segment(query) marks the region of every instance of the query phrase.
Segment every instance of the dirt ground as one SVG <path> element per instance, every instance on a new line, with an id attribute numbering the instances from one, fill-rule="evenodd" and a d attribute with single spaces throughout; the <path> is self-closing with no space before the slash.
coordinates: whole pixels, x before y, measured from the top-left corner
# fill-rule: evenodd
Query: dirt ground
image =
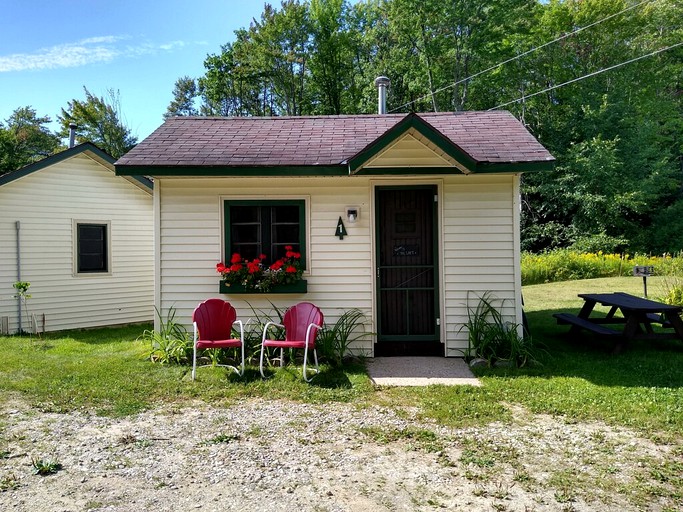
<path id="1" fill-rule="evenodd" d="M 124 419 L 98 417 L 84 412 L 61 414 L 33 409 L 16 399 L 0 407 L 0 511 L 187 511 L 257 510 L 262 511 L 381 511 L 481 510 L 510 511 L 683 510 L 683 499 L 669 471 L 683 466 L 681 445 L 657 444 L 630 431 L 592 423 L 567 423 L 559 419 L 515 410 L 515 422 L 474 428 L 447 428 L 416 418 L 414 411 L 336 404 L 318 405 L 250 399 L 221 408 L 199 404 L 193 407 L 166 406 Z M 35 466 L 46 468 L 53 462 L 62 467 L 46 477 L 34 473 Z"/>

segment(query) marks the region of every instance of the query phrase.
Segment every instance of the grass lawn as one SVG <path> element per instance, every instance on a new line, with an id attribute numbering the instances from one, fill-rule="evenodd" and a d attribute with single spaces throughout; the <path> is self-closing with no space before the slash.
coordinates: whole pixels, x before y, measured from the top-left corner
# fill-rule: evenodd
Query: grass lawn
<path id="1" fill-rule="evenodd" d="M 0 373 L 1 401 L 16 392 L 43 410 L 65 411 L 87 407 L 105 415 L 127 415 L 148 408 L 161 401 L 182 402 L 197 399 L 219 404 L 244 397 L 281 398 L 316 402 L 339 401 L 400 407 L 406 404 L 418 407 L 424 415 L 447 425 L 474 425 L 511 418 L 508 404 L 519 404 L 533 412 L 565 416 L 569 421 L 600 420 L 610 424 L 631 427 L 655 437 L 679 436 L 683 426 L 683 344 L 679 342 L 635 344 L 618 356 L 610 355 L 608 346 L 593 338 L 570 340 L 564 335 L 568 327 L 556 325 L 552 312 L 577 311 L 582 302 L 576 295 L 581 292 L 620 291 L 642 294 L 642 281 L 631 276 L 525 286 L 524 297 L 533 340 L 544 347 L 540 365 L 521 369 L 485 369 L 476 371 L 484 384 L 481 388 L 433 386 L 426 388 L 387 388 L 375 392 L 361 364 L 340 369 L 323 366 L 321 374 L 310 385 L 301 381 L 298 368 L 287 368 L 266 381 L 261 379 L 255 366 L 249 367 L 244 378 L 240 379 L 221 368 L 199 370 L 199 381 L 191 382 L 188 367 L 153 364 L 144 359 L 147 346 L 136 339 L 144 327 L 92 330 L 48 335 L 41 338 L 15 337 L 0 338 L 3 364 Z M 661 280 L 649 278 L 650 298 L 661 292 Z"/>

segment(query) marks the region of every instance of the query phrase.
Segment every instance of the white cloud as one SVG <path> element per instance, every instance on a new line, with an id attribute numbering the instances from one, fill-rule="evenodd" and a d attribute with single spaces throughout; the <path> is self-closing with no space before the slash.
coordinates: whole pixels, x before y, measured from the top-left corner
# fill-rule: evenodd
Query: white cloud
<path id="1" fill-rule="evenodd" d="M 19 53 L 8 55 L 0 55 L 0 72 L 5 72 L 77 67 L 95 63 L 109 62 L 116 58 L 123 57 L 135 57 L 152 54 L 162 51 L 170 51 L 188 44 L 183 41 L 173 41 L 161 44 L 144 43 L 120 45 L 123 40 L 130 40 L 129 36 L 99 36 L 85 39 L 72 43 L 67 43 L 37 50 L 32 53 Z"/>

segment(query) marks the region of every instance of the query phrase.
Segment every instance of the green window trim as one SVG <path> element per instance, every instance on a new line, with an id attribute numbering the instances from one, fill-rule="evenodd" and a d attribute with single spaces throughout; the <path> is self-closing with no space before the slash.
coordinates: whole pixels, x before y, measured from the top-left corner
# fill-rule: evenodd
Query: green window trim
<path id="1" fill-rule="evenodd" d="M 245 206 L 258 208 L 261 213 L 274 207 L 283 206 L 298 206 L 298 240 L 289 240 L 294 245 L 298 245 L 298 251 L 301 255 L 302 268 L 307 269 L 306 255 L 307 251 L 306 228 L 306 201 L 302 199 L 259 199 L 249 200 L 227 199 L 223 201 L 224 227 L 224 263 L 228 263 L 233 253 L 238 251 L 234 250 L 235 243 L 233 239 L 233 217 L 231 211 L 231 207 Z M 262 244 L 266 241 L 273 246 L 272 223 L 261 218 L 258 222 L 262 231 L 268 231 L 258 235 L 258 243 L 261 248 L 260 252 L 265 252 L 269 259 L 269 263 L 277 259 L 273 254 L 268 254 L 271 250 L 262 248 Z"/>

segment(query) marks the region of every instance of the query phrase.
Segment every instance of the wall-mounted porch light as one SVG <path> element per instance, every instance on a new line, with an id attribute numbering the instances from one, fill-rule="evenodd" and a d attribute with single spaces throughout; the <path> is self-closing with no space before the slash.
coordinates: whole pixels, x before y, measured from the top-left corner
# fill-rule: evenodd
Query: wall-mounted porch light
<path id="1" fill-rule="evenodd" d="M 360 214 L 360 208 L 355 206 L 348 206 L 350 207 L 346 207 L 346 217 L 347 221 L 351 224 L 355 223 L 358 219 Z"/>

